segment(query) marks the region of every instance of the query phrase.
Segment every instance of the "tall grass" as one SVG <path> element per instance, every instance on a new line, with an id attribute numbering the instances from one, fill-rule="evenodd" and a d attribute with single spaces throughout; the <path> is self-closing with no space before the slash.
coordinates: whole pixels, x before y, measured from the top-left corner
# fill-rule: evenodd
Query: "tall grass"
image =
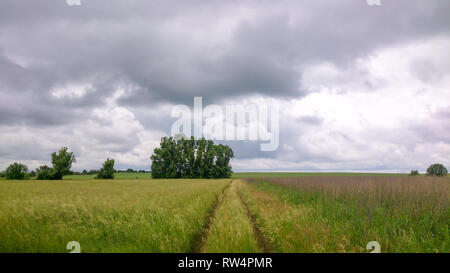
<path id="1" fill-rule="evenodd" d="M 241 252 L 250 253 L 260 252 L 250 221 L 237 193 L 237 184 L 241 181 L 235 181 L 230 186 L 225 193 L 214 216 L 204 248 L 204 252 L 216 252 L 237 253 Z"/>
<path id="2" fill-rule="evenodd" d="M 449 199 L 450 189 L 450 180 L 446 178 L 414 177 L 307 177 L 303 178 L 286 178 L 246 179 L 254 189 L 272 194 L 288 205 L 303 211 L 303 220 L 319 226 L 315 230 L 304 230 L 317 240 L 310 243 L 310 247 L 315 244 L 316 248 L 306 248 L 307 252 L 325 251 L 360 252 L 365 251 L 365 245 L 370 241 L 379 241 L 384 252 L 450 252 L 450 235 L 449 231 L 450 215 Z M 260 210 L 258 214 L 267 216 L 260 219 L 267 225 L 266 229 L 277 229 L 277 223 L 268 218 L 273 217 Z M 283 251 L 293 251 L 293 249 L 282 248 Z M 301 227 L 295 232 L 302 232 Z M 254 206 L 254 210 L 258 210 L 258 206 Z M 283 240 L 282 237 L 274 240 Z M 298 248 L 294 251 L 303 251 Z M 315 233 L 321 233 L 317 237 Z"/>
<path id="3" fill-rule="evenodd" d="M 68 252 L 65 245 L 70 241 L 79 241 L 82 252 L 188 252 L 209 215 L 208 213 L 217 196 L 230 181 L 228 180 L 87 180 L 85 181 L 1 181 L 0 186 L 0 252 Z"/>

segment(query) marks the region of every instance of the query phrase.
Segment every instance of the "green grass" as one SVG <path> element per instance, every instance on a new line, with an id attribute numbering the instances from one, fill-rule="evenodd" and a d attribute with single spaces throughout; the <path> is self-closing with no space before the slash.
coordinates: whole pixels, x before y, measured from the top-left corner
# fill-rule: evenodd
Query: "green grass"
<path id="1" fill-rule="evenodd" d="M 1 181 L 0 186 L 0 252 L 68 252 L 65 245 L 70 241 L 79 241 L 82 252 L 188 252 L 201 231 L 211 208 L 218 195 L 230 180 L 124 180 L 40 181 L 27 180 L 29 181 Z"/>
<path id="2" fill-rule="evenodd" d="M 266 179 L 254 179 L 244 186 L 243 194 L 252 212 L 258 218 L 258 224 L 275 252 L 368 252 L 365 248 L 368 241 L 379 241 L 382 252 L 450 252 L 450 207 L 449 203 L 450 185 L 447 178 L 403 177 L 335 177 L 331 178 L 321 177 L 313 178 L 302 178 Z"/>
<path id="3" fill-rule="evenodd" d="M 82 252 L 188 252 L 192 251 L 219 252 L 368 252 L 365 248 L 368 241 L 379 241 L 382 252 L 450 252 L 450 207 L 449 203 L 450 185 L 448 178 L 442 178 L 354 174 L 350 176 L 310 173 L 291 173 L 293 177 L 277 177 L 281 173 L 272 173 L 275 177 L 244 179 L 245 183 L 236 179 L 230 184 L 231 179 L 212 180 L 190 179 L 170 179 L 164 180 L 139 178 L 139 174 L 122 173 L 114 180 L 103 180 L 89 179 L 85 176 L 66 177 L 63 181 L 9 180 L 0 180 L 0 252 L 68 252 L 65 245 L 70 241 L 80 241 Z"/>
<path id="4" fill-rule="evenodd" d="M 234 181 L 225 192 L 213 219 L 209 232 L 206 243 L 204 247 L 204 252 L 211 252 L 215 253 L 219 252 L 236 253 L 242 252 L 247 253 L 253 253 L 260 252 L 250 221 L 238 195 L 237 189 L 239 181 Z"/>
<path id="5" fill-rule="evenodd" d="M 115 173 L 115 175 L 114 179 L 151 179 L 151 173 Z M 68 175 L 63 177 L 64 180 L 84 180 L 95 179 L 96 175 Z"/>
<path id="6" fill-rule="evenodd" d="M 300 177 L 321 176 L 334 176 L 332 177 L 341 176 L 406 176 L 409 174 L 397 173 L 361 173 L 339 172 L 236 172 L 232 174 L 232 178 L 240 179 L 245 178 L 273 178 L 296 177 Z"/>
<path id="7" fill-rule="evenodd" d="M 390 173 L 344 173 L 346 172 L 338 173 L 314 172 L 236 172 L 232 174 L 232 178 L 238 179 L 245 178 L 267 178 L 290 177 L 329 176 L 405 176 L 408 174 Z M 151 173 L 115 173 L 115 179 L 151 179 Z M 94 179 L 96 175 L 68 175 L 64 176 L 64 180 L 79 180 Z"/>

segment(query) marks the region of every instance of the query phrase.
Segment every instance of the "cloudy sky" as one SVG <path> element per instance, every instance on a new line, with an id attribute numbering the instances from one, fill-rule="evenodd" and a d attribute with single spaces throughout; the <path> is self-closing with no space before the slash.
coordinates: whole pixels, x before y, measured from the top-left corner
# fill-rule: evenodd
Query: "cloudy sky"
<path id="1" fill-rule="evenodd" d="M 0 170 L 17 160 L 33 168 L 49 163 L 49 154 L 62 146 L 68 146 L 77 156 L 76 170 L 99 168 L 107 156 L 116 159 L 116 168 L 149 169 L 151 154 L 162 136 L 170 134 L 170 127 L 176 119 L 170 115 L 173 105 L 184 104 L 193 107 L 193 96 L 203 96 L 203 104 L 252 104 L 269 103 L 280 107 L 280 145 L 275 152 L 262 152 L 258 142 L 236 141 L 227 143 L 235 150 L 236 157 L 232 162 L 234 171 L 409 171 L 414 168 L 423 171 L 430 163 L 439 162 L 450 168 L 450 0 L 382 0 L 381 6 L 369 6 L 365 0 L 329 1 L 235 0 L 143 1 L 81 0 L 81 6 L 70 6 L 63 0 L 1 0 L 0 5 Z"/>

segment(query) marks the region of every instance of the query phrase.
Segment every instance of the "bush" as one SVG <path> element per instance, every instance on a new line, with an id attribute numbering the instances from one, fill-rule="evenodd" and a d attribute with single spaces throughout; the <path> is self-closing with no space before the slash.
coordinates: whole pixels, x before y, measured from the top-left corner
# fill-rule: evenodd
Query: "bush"
<path id="1" fill-rule="evenodd" d="M 114 177 L 114 159 L 111 159 L 107 158 L 107 159 L 104 163 L 102 168 L 99 172 L 96 177 L 96 179 L 113 179 Z"/>
<path id="2" fill-rule="evenodd" d="M 0 172 L 0 178 L 4 178 L 5 176 L 5 172 Z"/>
<path id="3" fill-rule="evenodd" d="M 19 180 L 29 178 L 29 175 L 27 174 L 28 170 L 28 167 L 22 164 L 15 162 L 9 166 L 6 170 L 6 172 L 5 174 L 7 179 L 14 179 Z"/>
<path id="4" fill-rule="evenodd" d="M 434 176 L 446 176 L 448 172 L 446 168 L 441 164 L 431 164 L 426 171 L 427 173 L 427 175 Z"/>
<path id="5" fill-rule="evenodd" d="M 51 180 L 55 179 L 55 173 L 53 169 L 45 165 L 43 166 L 41 166 L 35 170 L 37 174 L 36 179 L 41 180 Z"/>
<path id="6" fill-rule="evenodd" d="M 419 174 L 418 170 L 411 170 L 410 175 L 411 176 L 418 176 Z"/>

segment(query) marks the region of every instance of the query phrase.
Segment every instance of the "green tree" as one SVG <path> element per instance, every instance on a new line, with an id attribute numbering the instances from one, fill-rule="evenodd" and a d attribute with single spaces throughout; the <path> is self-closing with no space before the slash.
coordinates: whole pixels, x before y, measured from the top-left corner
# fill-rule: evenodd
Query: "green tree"
<path id="1" fill-rule="evenodd" d="M 55 179 L 55 174 L 54 170 L 46 165 L 43 165 L 36 169 L 37 176 L 36 174 L 36 179 L 41 180 L 51 180 Z"/>
<path id="2" fill-rule="evenodd" d="M 410 175 L 411 176 L 418 176 L 419 174 L 418 170 L 411 170 Z"/>
<path id="3" fill-rule="evenodd" d="M 427 175 L 434 176 L 447 176 L 448 170 L 441 164 L 436 163 L 429 166 L 426 171 Z"/>
<path id="4" fill-rule="evenodd" d="M 14 162 L 6 169 L 6 173 L 5 174 L 7 179 L 11 179 L 20 180 L 24 179 L 29 178 L 28 171 L 28 167 L 20 163 Z"/>
<path id="5" fill-rule="evenodd" d="M 102 169 L 99 172 L 96 177 L 98 179 L 114 179 L 114 171 L 115 173 L 114 167 L 114 163 L 115 163 L 114 159 L 111 159 L 107 158 L 103 165 Z"/>
<path id="6" fill-rule="evenodd" d="M 193 137 L 189 138 L 184 137 L 175 139 L 171 137 L 162 137 L 159 148 L 155 148 L 151 158 L 152 163 L 151 170 L 152 178 L 220 178 L 231 177 L 232 171 L 230 161 L 234 156 L 232 149 L 225 145 L 215 145 L 213 141 L 202 138 L 197 140 Z"/>
<path id="7" fill-rule="evenodd" d="M 65 175 L 71 174 L 70 169 L 72 165 L 72 164 L 76 162 L 75 156 L 72 152 L 68 152 L 68 148 L 66 147 L 62 147 L 58 152 L 58 153 L 55 152 L 51 154 L 51 160 L 53 165 L 54 175 L 55 175 L 54 179 L 56 179 L 60 180 Z"/>

